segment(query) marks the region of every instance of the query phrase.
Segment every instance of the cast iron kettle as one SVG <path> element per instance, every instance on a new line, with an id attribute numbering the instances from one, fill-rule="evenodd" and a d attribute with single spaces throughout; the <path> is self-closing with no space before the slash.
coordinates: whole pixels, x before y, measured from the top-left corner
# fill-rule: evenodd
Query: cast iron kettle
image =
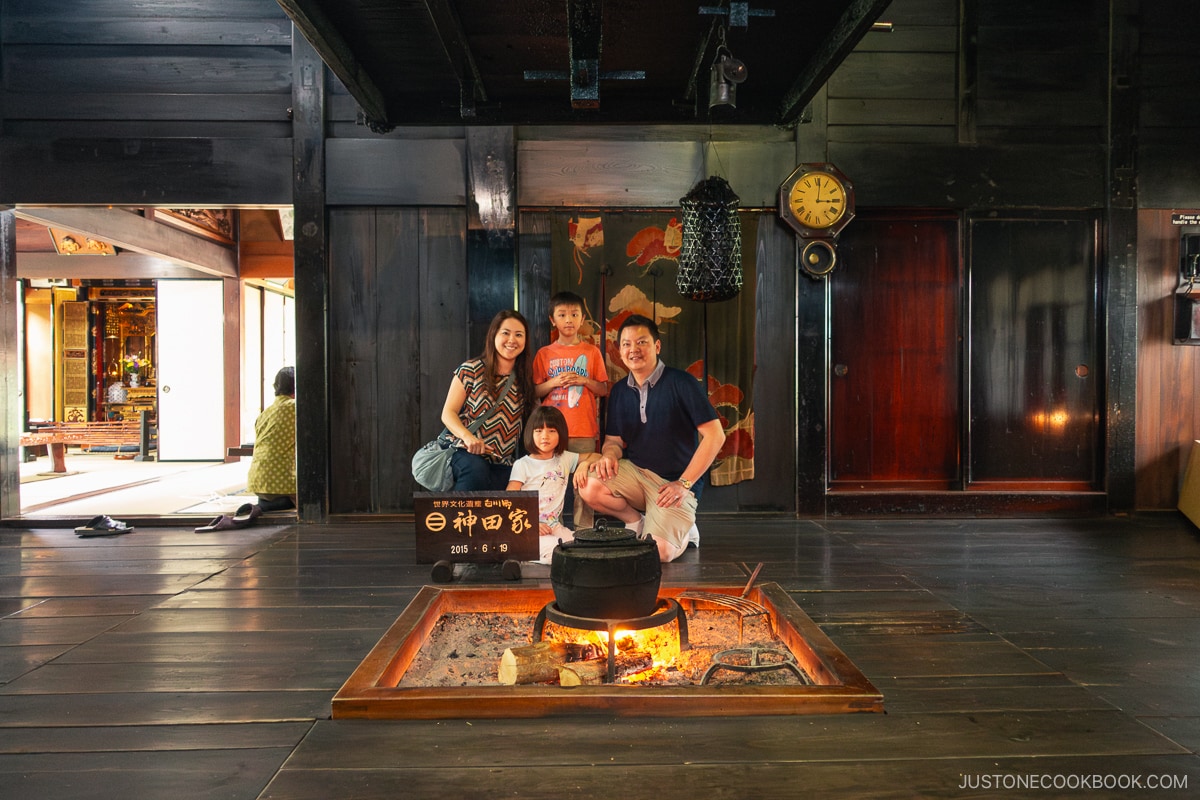
<path id="1" fill-rule="evenodd" d="M 657 606 L 661 575 L 661 566 L 657 546 L 652 538 L 639 539 L 634 532 L 623 527 L 608 527 L 603 519 L 593 528 L 584 528 L 575 532 L 574 541 L 559 544 L 552 553 L 551 568 L 551 581 L 558 610 L 571 616 L 601 619 L 635 619 L 653 614 Z"/>

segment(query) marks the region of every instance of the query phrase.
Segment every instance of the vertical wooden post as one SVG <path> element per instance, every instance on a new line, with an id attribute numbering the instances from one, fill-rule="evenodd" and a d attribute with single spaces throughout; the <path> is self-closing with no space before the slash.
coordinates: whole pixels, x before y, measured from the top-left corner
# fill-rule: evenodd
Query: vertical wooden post
<path id="1" fill-rule="evenodd" d="M 515 131 L 512 127 L 494 126 L 483 127 L 471 126 L 466 130 L 467 198 L 467 246 L 469 337 L 472 355 L 482 350 L 484 334 L 493 316 L 499 311 L 516 307 L 516 248 L 515 243 L 516 175 Z"/>
<path id="2" fill-rule="evenodd" d="M 798 514 L 824 515 L 828 457 L 827 434 L 829 413 L 826 392 L 828 320 L 828 281 L 808 278 L 799 268 L 801 247 L 794 235 L 790 266 L 795 277 L 795 349 L 796 403 L 793 409 L 795 445 L 795 509 Z M 811 121 L 798 125 L 796 131 L 797 163 L 828 160 L 827 127 L 827 89 L 823 86 L 810 104 Z"/>
<path id="3" fill-rule="evenodd" d="M 1105 485 L 1109 511 L 1133 510 L 1135 506 L 1135 466 L 1137 358 L 1137 215 L 1138 201 L 1136 176 L 1137 136 L 1139 121 L 1138 71 L 1139 43 L 1137 24 L 1140 0 L 1111 0 L 1110 21 L 1107 200 L 1107 264 L 1105 285 L 1107 390 Z"/>
<path id="4" fill-rule="evenodd" d="M 12 209 L 0 210 L 0 367 L 8 378 L 0 383 L 0 422 L 4 429 L 3 446 L 0 450 L 0 520 L 19 517 L 20 509 L 19 439 L 24 417 L 24 411 L 21 394 L 18 390 L 18 347 L 17 302 L 15 217 Z"/>
<path id="5" fill-rule="evenodd" d="M 241 342 L 243 338 L 242 317 L 242 282 L 235 278 L 226 278 L 222 280 L 223 295 L 222 302 L 224 318 L 223 329 L 225 335 L 223 348 L 225 411 L 222 452 L 227 463 L 237 459 L 228 455 L 228 448 L 239 445 L 241 438 L 241 408 L 242 386 Z"/>
<path id="6" fill-rule="evenodd" d="M 294 268 L 296 305 L 297 475 L 298 513 L 300 522 L 322 522 L 328 517 L 329 441 L 327 330 L 326 310 L 329 303 L 328 250 L 328 229 L 325 199 L 325 67 L 314 49 L 293 25 L 292 43 L 293 87 L 293 202 L 295 226 Z"/>

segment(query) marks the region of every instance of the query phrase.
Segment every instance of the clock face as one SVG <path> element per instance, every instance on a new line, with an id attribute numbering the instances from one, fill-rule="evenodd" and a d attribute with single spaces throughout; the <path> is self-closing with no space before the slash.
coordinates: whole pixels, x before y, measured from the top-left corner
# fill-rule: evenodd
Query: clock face
<path id="1" fill-rule="evenodd" d="M 847 209 L 847 198 L 845 185 L 832 173 L 821 171 L 810 171 L 802 175 L 791 188 L 787 196 L 787 202 L 794 219 L 805 226 L 816 229 L 824 229 L 833 226 L 843 217 Z"/>

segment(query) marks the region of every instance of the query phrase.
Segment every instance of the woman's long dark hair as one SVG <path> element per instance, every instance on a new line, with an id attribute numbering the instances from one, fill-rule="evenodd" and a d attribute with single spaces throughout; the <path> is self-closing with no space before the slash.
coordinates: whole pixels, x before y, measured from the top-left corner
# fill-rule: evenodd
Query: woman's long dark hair
<path id="1" fill-rule="evenodd" d="M 495 347 L 495 338 L 504 322 L 511 319 L 520 322 L 524 328 L 526 337 L 526 346 L 514 361 L 514 382 L 521 392 L 524 405 L 527 413 L 533 404 L 531 334 L 527 320 L 516 310 L 503 310 L 496 314 L 490 324 L 485 339 L 484 348 L 480 358 L 483 363 L 488 386 L 495 387 L 500 383 L 500 377 L 496 371 L 497 353 Z"/>

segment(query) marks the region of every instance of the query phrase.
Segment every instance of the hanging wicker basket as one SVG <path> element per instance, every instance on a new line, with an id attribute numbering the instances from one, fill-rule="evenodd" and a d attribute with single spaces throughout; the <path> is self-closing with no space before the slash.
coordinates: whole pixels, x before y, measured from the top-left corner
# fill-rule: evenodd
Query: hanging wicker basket
<path id="1" fill-rule="evenodd" d="M 741 225 L 738 210 L 739 198 L 723 178 L 712 176 L 700 182 L 680 201 L 682 220 L 682 238 L 677 283 L 678 292 L 687 299 L 703 302 L 713 302 L 731 299 L 741 291 L 743 284 L 741 249 Z"/>

